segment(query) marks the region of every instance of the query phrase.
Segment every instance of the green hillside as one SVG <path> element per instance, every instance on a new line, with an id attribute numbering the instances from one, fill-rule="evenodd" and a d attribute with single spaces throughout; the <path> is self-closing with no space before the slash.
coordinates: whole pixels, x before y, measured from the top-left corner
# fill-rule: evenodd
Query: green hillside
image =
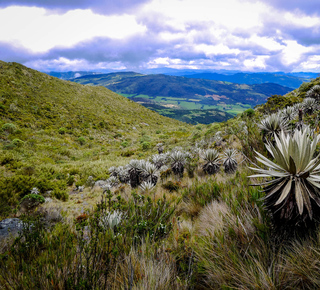
<path id="1" fill-rule="evenodd" d="M 144 75 L 131 72 L 115 73 L 85 76 L 80 77 L 73 80 L 78 83 L 97 86 L 105 86 L 111 90 L 127 97 L 163 115 L 166 115 L 166 109 L 170 108 L 171 112 L 175 112 L 171 116 L 176 119 L 181 120 L 182 113 L 178 110 L 184 110 L 184 119 L 191 123 L 201 122 L 193 116 L 198 114 L 196 110 L 210 110 L 209 114 L 211 117 L 201 121 L 206 124 L 218 121 L 225 121 L 231 117 L 247 109 L 256 105 L 264 103 L 268 97 L 277 94 L 282 95 L 292 90 L 292 89 L 276 84 L 271 83 L 250 85 L 240 85 L 227 82 L 201 79 L 194 79 L 183 77 L 163 75 Z M 227 113 L 221 120 L 222 112 Z"/>
<path id="2" fill-rule="evenodd" d="M 57 196 L 63 196 L 67 199 L 68 193 L 68 176 L 75 175 L 79 184 L 91 176 L 95 178 L 103 178 L 107 176 L 106 167 L 115 163 L 124 162 L 128 157 L 139 158 L 157 151 L 156 144 L 162 143 L 169 147 L 178 145 L 183 137 L 189 136 L 192 132 L 187 124 L 161 116 L 154 112 L 103 87 L 93 87 L 85 86 L 55 78 L 28 68 L 16 63 L 10 63 L 0 62 L 0 172 L 1 178 L 0 195 L 3 199 L 0 203 L 0 216 L 8 204 L 15 204 L 21 195 L 37 184 L 48 182 L 48 186 L 43 186 L 43 192 L 55 189 Z M 24 184 L 21 189 L 16 188 L 16 184 Z M 11 196 L 9 201 L 6 196 L 10 191 Z"/>
<path id="3" fill-rule="evenodd" d="M 320 107 L 320 77 L 287 94 L 269 97 L 266 103 L 254 109 L 249 109 L 225 122 L 193 126 L 160 116 L 129 100 L 101 87 L 84 86 L 52 78 L 15 63 L 0 63 L 1 81 L 0 221 L 0 285 L 5 289 L 213 289 L 319 289 L 320 231 L 320 139 L 319 131 Z M 8 216 L 21 225 L 19 234 L 12 231 L 9 236 L 3 233 Z"/>

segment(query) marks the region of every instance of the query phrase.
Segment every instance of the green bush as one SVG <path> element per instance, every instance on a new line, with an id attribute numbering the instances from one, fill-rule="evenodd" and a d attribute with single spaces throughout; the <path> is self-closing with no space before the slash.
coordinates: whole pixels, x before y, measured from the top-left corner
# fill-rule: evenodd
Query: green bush
<path id="1" fill-rule="evenodd" d="M 151 144 L 150 143 L 145 141 L 145 142 L 142 143 L 142 148 L 143 150 L 147 150 L 151 148 Z"/>
<path id="2" fill-rule="evenodd" d="M 13 139 L 12 142 L 12 144 L 16 147 L 20 148 L 21 146 L 22 148 L 25 142 L 21 140 L 16 138 L 17 139 Z"/>
<path id="3" fill-rule="evenodd" d="M 16 158 L 14 154 L 10 152 L 6 152 L 8 151 L 5 152 L 0 155 L 0 165 L 4 165 L 12 163 L 17 160 L 16 159 Z"/>
<path id="4" fill-rule="evenodd" d="M 125 148 L 129 146 L 129 143 L 126 141 L 125 141 L 121 143 L 121 145 L 124 149 Z"/>
<path id="5" fill-rule="evenodd" d="M 252 117 L 255 113 L 255 111 L 251 108 L 248 109 L 243 112 L 243 114 L 249 117 Z"/>
<path id="6" fill-rule="evenodd" d="M 62 135 L 66 133 L 67 131 L 68 130 L 64 127 L 62 127 L 58 129 L 58 133 Z"/>
<path id="7" fill-rule="evenodd" d="M 86 139 L 85 138 L 81 136 L 81 137 L 78 138 L 78 142 L 82 145 L 84 145 L 86 143 Z"/>
<path id="8" fill-rule="evenodd" d="M 177 181 L 169 181 L 165 183 L 161 186 L 165 189 L 171 192 L 176 191 L 178 191 L 181 187 L 181 183 Z"/>
<path id="9" fill-rule="evenodd" d="M 67 184 L 68 186 L 72 186 L 75 181 L 75 176 L 74 175 L 70 175 L 67 180 Z"/>
<path id="10" fill-rule="evenodd" d="M 67 190 L 62 190 L 58 188 L 55 188 L 51 193 L 52 196 L 58 199 L 63 201 L 67 201 L 69 198 L 69 196 L 67 192 L 65 191 Z"/>
<path id="11" fill-rule="evenodd" d="M 11 123 L 7 123 L 3 125 L 1 129 L 4 131 L 8 132 L 9 133 L 14 133 L 17 129 L 15 125 Z"/>
<path id="12" fill-rule="evenodd" d="M 29 194 L 25 196 L 24 196 L 21 201 L 20 204 L 28 204 L 27 206 L 30 210 L 30 208 L 38 206 L 40 204 L 44 203 L 45 201 L 44 197 L 38 194 Z"/>
<path id="13" fill-rule="evenodd" d="M 121 154 L 120 155 L 124 157 L 129 157 L 135 154 L 135 151 L 133 150 L 128 150 L 121 152 Z"/>

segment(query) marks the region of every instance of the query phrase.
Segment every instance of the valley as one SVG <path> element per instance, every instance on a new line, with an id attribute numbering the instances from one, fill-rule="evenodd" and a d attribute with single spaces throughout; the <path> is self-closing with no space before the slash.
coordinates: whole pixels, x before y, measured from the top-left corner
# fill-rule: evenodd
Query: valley
<path id="1" fill-rule="evenodd" d="M 103 86 L 165 116 L 169 116 L 176 119 L 193 124 L 202 123 L 206 124 L 224 121 L 242 112 L 247 109 L 263 103 L 271 96 L 277 94 L 282 95 L 293 89 L 276 84 L 270 83 L 249 85 L 243 84 L 235 84 L 227 82 L 202 79 L 194 79 L 183 77 L 163 75 L 145 75 L 132 72 L 125 72 L 123 73 L 115 73 L 85 76 L 73 79 L 72 81 L 86 85 L 99 86 Z M 207 117 L 198 119 L 199 110 L 203 110 Z"/>

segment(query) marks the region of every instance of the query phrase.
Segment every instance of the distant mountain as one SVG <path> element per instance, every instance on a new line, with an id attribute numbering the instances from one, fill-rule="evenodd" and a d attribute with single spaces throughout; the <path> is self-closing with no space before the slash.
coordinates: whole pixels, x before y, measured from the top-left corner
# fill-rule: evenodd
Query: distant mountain
<path id="1" fill-rule="evenodd" d="M 151 75 L 145 75 L 133 72 L 124 72 L 120 73 L 115 73 L 85 76 L 83 76 L 72 80 L 85 85 L 103 86 L 130 99 L 156 111 L 160 114 L 181 120 L 191 120 L 190 123 L 200 122 L 194 117 L 200 112 L 195 110 L 212 110 L 203 119 L 206 123 L 216 121 L 224 121 L 232 116 L 258 104 L 265 103 L 268 97 L 278 94 L 284 95 L 293 89 L 272 83 L 250 85 L 242 84 L 234 84 L 227 82 L 202 79 L 197 79 L 159 74 Z M 208 116 L 215 117 L 210 120 Z M 184 112 L 182 117 L 181 109 Z"/>
<path id="2" fill-rule="evenodd" d="M 239 73 L 228 75 L 217 73 L 199 73 L 195 74 L 190 74 L 184 75 L 184 77 L 191 78 L 205 79 L 212 80 L 224 81 L 233 83 L 244 84 L 249 84 L 249 85 L 253 84 L 274 83 L 282 86 L 289 87 L 293 89 L 297 88 L 304 82 L 310 79 L 311 74 L 306 75 L 303 78 L 301 74 L 294 75 L 290 75 L 282 73 Z"/>
<path id="3" fill-rule="evenodd" d="M 272 95 L 278 94 L 282 95 L 287 93 L 293 89 L 272 83 L 249 85 L 245 85 L 233 84 L 220 81 L 163 75 L 144 75 L 132 72 L 125 73 L 115 73 L 99 75 L 84 76 L 73 80 L 78 83 L 99 86 L 104 86 L 115 92 L 128 96 L 132 98 L 140 96 L 147 96 L 152 99 L 159 97 L 166 98 L 173 98 L 182 99 L 188 102 L 200 102 L 200 104 L 215 104 L 222 101 L 227 104 L 243 103 L 252 106 L 263 103 Z"/>
<path id="4" fill-rule="evenodd" d="M 51 76 L 59 78 L 65 80 L 73 79 L 79 77 L 86 75 L 86 76 L 90 75 L 101 74 L 100 72 L 82 71 L 76 71 L 60 72 L 50 71 L 52 72 L 47 72 L 45 73 Z"/>

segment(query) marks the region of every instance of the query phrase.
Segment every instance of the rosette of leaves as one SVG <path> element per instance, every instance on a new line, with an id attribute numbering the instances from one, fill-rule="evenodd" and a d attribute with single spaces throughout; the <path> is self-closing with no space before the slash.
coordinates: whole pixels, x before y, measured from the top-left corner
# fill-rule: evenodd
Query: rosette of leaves
<path id="1" fill-rule="evenodd" d="M 185 165 L 187 160 L 186 155 L 185 153 L 179 150 L 175 151 L 173 151 L 169 156 L 169 157 L 171 164 L 171 169 L 174 174 L 179 176 L 181 177 L 183 176 L 184 168 Z"/>
<path id="2" fill-rule="evenodd" d="M 307 130 L 295 131 L 294 135 L 286 135 L 283 131 L 279 136 L 275 136 L 275 143 L 274 145 L 269 142 L 265 146 L 274 159 L 273 162 L 261 154 L 256 152 L 258 160 L 269 169 L 255 168 L 250 168 L 258 173 L 249 177 L 255 178 L 260 177 L 272 179 L 257 185 L 261 185 L 266 195 L 264 198 L 264 203 L 266 207 L 270 212 L 273 218 L 276 227 L 285 228 L 287 232 L 292 228 L 303 226 L 304 228 L 313 221 L 313 217 L 316 216 L 318 220 L 320 216 L 320 160 L 319 155 L 313 159 L 317 144 L 320 139 L 320 135 L 315 135 L 312 141 Z"/>
<path id="3" fill-rule="evenodd" d="M 157 172 L 158 170 L 156 166 L 148 161 L 146 162 L 144 162 L 141 167 L 142 171 L 143 180 L 146 181 L 148 181 L 155 185 L 156 184 L 158 180 L 158 176 Z"/>
<path id="4" fill-rule="evenodd" d="M 151 161 L 157 168 L 158 169 L 159 169 L 166 164 L 167 160 L 167 155 L 165 154 L 160 154 L 158 155 L 154 155 L 151 157 Z"/>
<path id="5" fill-rule="evenodd" d="M 291 106 L 290 107 L 284 108 L 281 112 L 281 116 L 284 121 L 288 121 L 289 122 L 293 120 L 297 117 L 297 113 L 298 114 L 296 109 L 294 108 L 296 107 Z"/>
<path id="6" fill-rule="evenodd" d="M 118 168 L 114 166 L 113 166 L 108 169 L 110 176 L 114 176 L 117 177 L 118 175 Z"/>
<path id="7" fill-rule="evenodd" d="M 109 228 L 113 230 L 113 231 L 119 226 L 121 222 L 124 217 L 123 213 L 117 210 L 115 210 L 115 211 L 111 213 L 111 212 L 105 214 L 100 217 L 100 223 L 99 221 L 100 226 L 104 228 L 106 230 Z"/>
<path id="8" fill-rule="evenodd" d="M 316 85 L 314 86 L 306 93 L 306 97 L 315 98 L 313 99 L 320 100 L 320 85 Z"/>
<path id="9" fill-rule="evenodd" d="M 128 170 L 130 182 L 131 187 L 134 188 L 140 185 L 141 181 L 140 182 L 141 167 L 141 161 L 139 160 L 134 159 L 130 161 L 128 165 Z"/>
<path id="10" fill-rule="evenodd" d="M 238 163 L 236 159 L 238 153 L 237 150 L 233 149 L 226 149 L 224 152 L 224 159 L 222 160 L 223 162 L 224 169 L 226 173 L 230 174 L 234 173 L 237 169 Z"/>
<path id="11" fill-rule="evenodd" d="M 219 171 L 220 167 L 221 160 L 218 151 L 214 149 L 207 149 L 201 154 L 202 160 L 203 158 L 206 162 L 202 167 L 204 171 L 205 172 L 210 175 L 217 173 Z"/>
<path id="12" fill-rule="evenodd" d="M 147 193 L 149 193 L 155 186 L 155 184 L 150 181 L 145 181 L 143 182 L 142 182 L 140 186 L 139 186 L 142 191 L 142 192 Z"/>
<path id="13" fill-rule="evenodd" d="M 289 129 L 289 125 L 287 121 L 283 119 L 280 112 L 279 113 L 275 113 L 268 116 L 263 119 L 258 126 L 261 130 L 263 137 L 264 140 L 273 140 L 274 137 L 280 134 L 281 131 L 285 131 L 285 132 Z"/>
<path id="14" fill-rule="evenodd" d="M 129 176 L 128 168 L 125 168 L 121 166 L 119 167 L 118 168 L 118 177 L 120 182 L 123 183 L 129 183 L 130 179 L 130 174 Z"/>
<path id="15" fill-rule="evenodd" d="M 110 177 L 105 181 L 112 187 L 110 188 L 115 187 L 119 185 L 119 181 L 117 177 L 113 176 Z"/>
<path id="16" fill-rule="evenodd" d="M 304 99 L 302 104 L 303 106 L 303 110 L 304 114 L 309 114 L 309 115 L 313 113 L 317 108 L 318 107 L 317 102 L 314 98 L 311 98 L 309 97 Z"/>

